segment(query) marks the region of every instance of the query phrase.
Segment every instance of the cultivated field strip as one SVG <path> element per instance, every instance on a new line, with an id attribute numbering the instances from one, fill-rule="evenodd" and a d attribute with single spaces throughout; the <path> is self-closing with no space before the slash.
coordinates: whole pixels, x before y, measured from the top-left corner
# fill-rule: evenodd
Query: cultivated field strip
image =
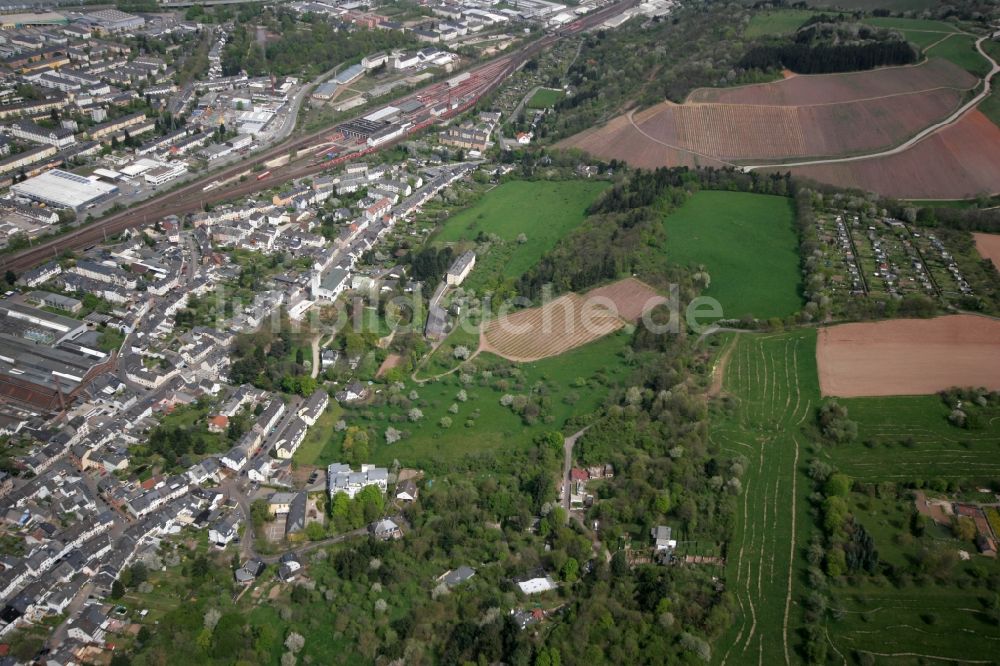
<path id="1" fill-rule="evenodd" d="M 726 585 L 737 601 L 733 627 L 718 646 L 715 657 L 720 664 L 786 664 L 798 661 L 793 649 L 796 610 L 794 604 L 796 531 L 803 524 L 801 514 L 806 510 L 797 477 L 801 446 L 796 436 L 803 421 L 815 407 L 818 396 L 814 378 L 814 331 L 771 336 L 739 335 L 725 374 L 724 391 L 739 403 L 733 418 L 719 420 L 713 428 L 712 439 L 727 455 L 748 459 L 732 538 L 727 551 Z M 799 375 L 808 369 L 806 382 Z"/>
<path id="2" fill-rule="evenodd" d="M 703 88 L 693 91 L 686 102 L 708 102 L 742 104 L 778 104 L 791 106 L 865 100 L 903 93 L 932 90 L 944 87 L 967 90 L 976 85 L 977 79 L 966 71 L 946 60 L 933 58 L 917 66 L 889 67 L 850 73 L 811 75 L 799 75 L 776 82 L 727 88 Z"/>

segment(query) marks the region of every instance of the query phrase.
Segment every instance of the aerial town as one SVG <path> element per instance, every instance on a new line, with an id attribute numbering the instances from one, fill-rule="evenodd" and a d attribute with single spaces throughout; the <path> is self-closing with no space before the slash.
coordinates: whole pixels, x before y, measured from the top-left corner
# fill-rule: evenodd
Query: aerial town
<path id="1" fill-rule="evenodd" d="M 1000 111 L 989 85 L 1000 68 L 1000 11 L 979 0 L 957 0 L 948 12 L 928 0 L 732 4 L 714 0 L 347 0 L 141 2 L 106 4 L 38 3 L 0 13 L 0 590 L 0 665 L 23 664 L 607 663 L 916 663 L 925 658 L 981 663 L 996 657 L 984 641 L 1000 624 L 1000 477 L 994 460 L 1000 435 Z M 898 623 L 878 611 L 898 604 Z"/>

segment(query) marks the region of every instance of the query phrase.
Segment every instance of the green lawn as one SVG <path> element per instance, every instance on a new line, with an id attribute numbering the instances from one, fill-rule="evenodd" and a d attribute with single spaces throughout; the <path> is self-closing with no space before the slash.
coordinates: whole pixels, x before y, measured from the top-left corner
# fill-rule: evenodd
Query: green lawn
<path id="1" fill-rule="evenodd" d="M 492 246 L 485 257 L 477 257 L 477 264 L 469 279 L 473 289 L 491 278 L 517 278 L 530 268 L 565 235 L 584 220 L 586 209 L 609 184 L 604 181 L 571 180 L 567 181 L 512 181 L 504 183 L 491 190 L 472 206 L 450 217 L 431 240 L 439 244 L 466 243 L 473 241 L 481 234 L 496 234 L 503 242 Z M 523 233 L 527 240 L 520 244 L 517 239 Z"/>
<path id="2" fill-rule="evenodd" d="M 534 436 L 545 431 L 563 429 L 571 417 L 584 417 L 601 404 L 611 386 L 631 370 L 622 356 L 630 340 L 629 332 L 620 332 L 559 356 L 532 363 L 514 364 L 490 355 L 477 357 L 463 384 L 460 372 L 420 385 L 408 379 L 399 395 L 407 401 L 403 404 L 384 404 L 345 410 L 343 417 L 350 426 L 359 426 L 369 431 L 372 443 L 370 462 L 387 465 L 398 459 L 402 465 L 440 471 L 483 454 L 497 454 L 497 465 L 505 451 L 527 448 Z M 508 407 L 499 404 L 504 394 L 530 396 L 544 401 L 547 407 L 538 420 L 529 426 Z M 315 462 L 324 465 L 341 458 L 342 433 L 332 433 Z M 401 441 L 388 445 L 383 434 L 391 426 L 406 433 Z M 418 408 L 424 416 L 416 423 L 406 419 L 411 408 Z M 439 425 L 443 416 L 453 420 L 450 428 Z M 460 390 L 466 390 L 467 400 L 462 402 L 456 398 Z M 416 391 L 417 399 L 409 400 L 410 391 Z M 456 414 L 448 410 L 453 404 L 459 408 Z M 380 400 L 388 389 L 381 386 Z"/>
<path id="3" fill-rule="evenodd" d="M 804 22 L 817 13 L 811 10 L 789 9 L 779 9 L 760 12 L 753 15 L 745 31 L 745 36 L 749 38 L 756 38 L 765 36 L 789 34 L 795 32 Z"/>
<path id="4" fill-rule="evenodd" d="M 711 442 L 726 458 L 745 458 L 745 468 L 732 537 L 728 545 L 725 575 L 726 591 L 737 599 L 731 630 L 712 648 L 716 663 L 753 664 L 802 663 L 798 631 L 802 611 L 799 599 L 807 594 L 804 560 L 794 556 L 807 541 L 811 529 L 808 496 L 811 490 L 800 471 L 805 465 L 809 443 L 800 429 L 813 419 L 819 399 L 818 377 L 815 362 L 815 330 L 803 330 L 781 335 L 737 334 L 724 376 L 724 389 L 733 399 L 735 408 L 727 413 L 721 409 L 712 416 Z"/>
<path id="5" fill-rule="evenodd" d="M 527 108 L 539 109 L 552 107 L 563 98 L 564 94 L 563 90 L 548 88 L 539 88 L 527 102 Z"/>
<path id="6" fill-rule="evenodd" d="M 308 429 L 306 436 L 293 458 L 295 463 L 307 465 L 313 465 L 321 455 L 327 443 L 334 433 L 334 427 L 336 423 L 342 416 L 343 410 L 335 400 L 331 399 L 330 404 L 324 413 L 313 426 Z"/>
<path id="7" fill-rule="evenodd" d="M 926 51 L 926 55 L 930 57 L 939 57 L 950 61 L 977 76 L 981 77 L 989 72 L 990 66 L 986 59 L 975 49 L 975 37 L 967 35 L 954 35 Z"/>
<path id="8" fill-rule="evenodd" d="M 719 300 L 725 319 L 740 318 L 749 315 L 759 318 L 786 317 L 801 309 L 798 243 L 793 224 L 792 200 L 782 197 L 741 193 L 705 191 L 696 194 L 681 207 L 665 219 L 668 260 L 687 266 L 704 265 L 711 278 L 710 286 L 703 295 Z"/>

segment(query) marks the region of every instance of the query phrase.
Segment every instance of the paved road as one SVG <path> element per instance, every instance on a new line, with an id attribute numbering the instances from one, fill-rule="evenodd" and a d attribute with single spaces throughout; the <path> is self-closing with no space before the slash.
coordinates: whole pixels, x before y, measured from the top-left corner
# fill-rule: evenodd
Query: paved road
<path id="1" fill-rule="evenodd" d="M 980 54 L 990 62 L 992 66 L 991 70 L 983 79 L 984 83 L 983 90 L 972 99 L 942 121 L 928 127 L 898 146 L 879 152 L 849 157 L 810 160 L 787 163 L 750 165 L 741 168 L 745 171 L 750 171 L 758 169 L 779 168 L 853 162 L 895 155 L 903 152 L 940 130 L 955 123 L 973 109 L 990 94 L 992 86 L 992 79 L 1000 70 L 1000 66 L 983 48 L 981 44 L 991 36 L 984 36 L 977 39 L 975 45 Z"/>

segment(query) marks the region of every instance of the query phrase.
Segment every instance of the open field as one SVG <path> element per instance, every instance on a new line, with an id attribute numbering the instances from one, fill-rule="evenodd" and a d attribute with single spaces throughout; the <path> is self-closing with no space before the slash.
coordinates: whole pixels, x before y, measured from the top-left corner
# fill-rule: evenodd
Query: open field
<path id="1" fill-rule="evenodd" d="M 817 353 L 821 389 L 824 395 L 845 397 L 931 394 L 956 385 L 1000 389 L 1000 321 L 971 315 L 954 315 L 926 320 L 906 319 L 867 323 L 852 323 L 820 329 Z"/>
<path id="2" fill-rule="evenodd" d="M 969 89 L 976 85 L 976 78 L 946 60 L 931 59 L 918 65 L 890 67 L 851 73 L 808 75 L 796 75 L 779 81 L 728 88 L 699 88 L 689 95 L 687 102 L 713 102 L 739 104 L 804 105 L 848 102 L 942 88 Z"/>
<path id="3" fill-rule="evenodd" d="M 722 306 L 724 318 L 738 318 L 749 315 L 760 318 L 785 317 L 801 309 L 799 261 L 791 200 L 781 197 L 742 193 L 704 191 L 698 193 L 664 220 L 667 236 L 667 258 L 672 262 L 683 265 L 704 265 L 712 280 L 704 295 L 717 299 Z"/>
<path id="4" fill-rule="evenodd" d="M 636 323 L 644 313 L 650 310 L 657 305 L 666 302 L 665 298 L 658 294 L 653 288 L 634 278 L 627 278 L 607 285 L 590 290 L 585 295 L 589 300 L 600 302 L 604 301 L 606 306 L 627 322 Z"/>
<path id="5" fill-rule="evenodd" d="M 615 159 L 622 160 L 637 168 L 654 169 L 661 166 L 718 167 L 727 166 L 724 162 L 704 154 L 700 155 L 681 149 L 675 145 L 661 142 L 633 124 L 632 117 L 627 114 L 612 119 L 604 125 L 592 127 L 557 143 L 556 148 L 574 148 L 607 160 Z"/>
<path id="6" fill-rule="evenodd" d="M 755 13 L 751 18 L 750 22 L 745 31 L 745 37 L 752 38 L 771 35 L 782 35 L 794 32 L 808 19 L 817 13 L 811 10 L 789 9 L 778 9 Z"/>
<path id="7" fill-rule="evenodd" d="M 895 146 L 958 109 L 968 89 L 975 85 L 975 78 L 948 61 L 937 59 L 915 66 L 888 68 L 855 73 L 803 76 L 795 75 L 777 82 L 726 89 L 700 89 L 693 92 L 685 104 L 663 103 L 613 119 L 602 127 L 591 128 L 558 143 L 557 147 L 576 148 L 605 159 L 622 159 L 637 167 L 676 166 L 708 166 L 754 160 L 772 160 L 861 154 Z"/>
<path id="8" fill-rule="evenodd" d="M 562 90 L 550 88 L 539 88 L 535 93 L 528 101 L 526 107 L 534 109 L 540 109 L 552 107 L 563 98 L 564 94 Z"/>
<path id="9" fill-rule="evenodd" d="M 521 362 L 556 356 L 605 336 L 623 327 L 624 322 L 601 305 L 589 301 L 586 297 L 571 293 L 562 296 L 541 307 L 527 309 L 492 321 L 483 329 L 479 350 L 493 353 L 510 360 Z"/>
<path id="10" fill-rule="evenodd" d="M 807 0 L 806 4 L 817 9 L 826 9 L 831 7 L 855 10 L 887 9 L 893 11 L 903 11 L 929 9 L 938 6 L 940 0 Z"/>
<path id="11" fill-rule="evenodd" d="M 987 60 L 979 53 L 975 47 L 976 38 L 970 35 L 963 35 L 955 34 L 937 43 L 924 52 L 928 57 L 946 59 L 973 74 L 982 77 L 989 73 L 991 67 Z"/>
<path id="12" fill-rule="evenodd" d="M 408 399 L 399 403 L 345 409 L 342 416 L 349 426 L 359 426 L 371 432 L 371 462 L 388 466 L 398 459 L 403 466 L 419 467 L 433 473 L 472 457 L 495 454 L 498 461 L 512 459 L 510 454 L 527 449 L 537 433 L 562 429 L 571 417 L 590 413 L 605 400 L 610 386 L 632 371 L 621 355 L 629 347 L 630 335 L 617 333 L 570 351 L 558 357 L 516 365 L 490 354 L 481 354 L 457 373 L 435 380 L 417 383 L 407 378 L 400 395 Z M 544 387 L 545 412 L 529 425 L 508 407 L 499 404 L 504 394 L 532 394 L 537 386 Z M 320 465 L 342 459 L 343 433 L 331 432 L 321 454 L 313 464 Z M 387 444 L 383 433 L 390 426 L 406 433 L 398 443 Z M 408 419 L 408 411 L 414 407 L 420 409 L 424 417 L 414 422 Z M 440 420 L 446 416 L 454 422 L 450 427 L 441 427 Z M 468 394 L 464 403 L 455 398 L 463 388 Z M 516 374 L 508 377 L 505 368 L 512 368 Z M 457 413 L 450 410 L 451 404 L 458 405 Z M 419 396 L 409 400 L 412 390 Z"/>
<path id="13" fill-rule="evenodd" d="M 513 361 L 528 362 L 556 356 L 605 336 L 623 327 L 626 322 L 634 323 L 648 310 L 667 300 L 640 281 L 629 278 L 582 294 L 568 293 L 540 307 L 522 310 L 491 321 L 483 328 L 480 340 L 480 352 L 489 352 Z"/>
<path id="14" fill-rule="evenodd" d="M 973 110 L 957 122 L 928 137 L 903 153 L 851 162 L 794 167 L 790 169 L 793 175 L 841 187 L 868 190 L 884 196 L 906 199 L 961 199 L 1000 192 L 1000 129 L 980 112 Z"/>
<path id="15" fill-rule="evenodd" d="M 743 104 L 660 104 L 634 115 L 634 121 L 645 134 L 665 143 L 725 160 L 784 159 L 807 156 L 837 156 L 869 152 L 897 145 L 929 125 L 946 117 L 961 105 L 963 92 L 950 88 L 940 88 L 933 90 L 902 94 L 884 98 L 838 103 L 790 106 Z"/>
<path id="16" fill-rule="evenodd" d="M 433 243 L 448 244 L 474 241 L 480 233 L 496 235 L 503 239 L 506 248 L 491 248 L 486 257 L 477 257 L 477 265 L 469 279 L 475 284 L 479 282 L 477 274 L 488 272 L 483 270 L 490 264 L 488 255 L 495 250 L 509 249 L 495 270 L 504 278 L 517 278 L 531 267 L 567 233 L 583 221 L 587 207 L 609 184 L 604 181 L 569 180 L 565 181 L 512 181 L 504 183 L 489 191 L 473 205 L 449 218 L 432 238 Z M 527 238 L 527 242 L 518 244 L 516 238 L 523 233 Z"/>
<path id="17" fill-rule="evenodd" d="M 1000 270 L 1000 234 L 977 233 L 973 233 L 977 250 L 982 257 L 991 261 L 998 270 Z"/>
<path id="18" fill-rule="evenodd" d="M 935 479 L 958 480 L 987 484 L 1000 475 L 1000 416 L 992 413 L 982 415 L 980 429 L 965 429 L 952 426 L 948 420 L 950 409 L 938 395 L 839 399 L 839 403 L 847 408 L 850 419 L 858 423 L 858 435 L 855 442 L 822 449 L 822 456 L 852 478 L 865 482 L 889 481 L 893 482 L 930 481 Z"/>
<path id="19" fill-rule="evenodd" d="M 714 415 L 710 440 L 728 456 L 747 459 L 733 537 L 726 551 L 726 587 L 738 604 L 732 628 L 713 648 L 716 660 L 724 664 L 802 664 L 801 643 L 802 602 L 811 592 L 805 553 L 809 535 L 814 529 L 808 498 L 813 484 L 804 471 L 815 455 L 861 483 L 870 484 L 961 480 L 966 488 L 989 482 L 1000 474 L 1000 418 L 984 413 L 982 429 L 966 430 L 949 425 L 948 408 L 938 396 L 842 399 L 851 419 L 859 424 L 855 443 L 816 447 L 801 427 L 808 429 L 821 399 L 814 353 L 816 332 L 807 330 L 781 335 L 734 335 L 724 376 L 724 392 L 737 402 L 735 410 Z M 829 588 L 831 612 L 824 621 L 832 655 L 841 654 L 851 663 L 856 650 L 880 654 L 876 663 L 922 664 L 921 656 L 993 663 L 995 626 L 987 615 L 994 595 L 977 593 L 977 581 L 996 569 L 998 562 L 974 555 L 970 563 L 955 562 L 947 578 L 938 579 L 935 571 L 923 581 L 894 583 L 847 579 Z M 922 548 L 975 551 L 970 542 L 958 542 L 947 529 L 931 526 L 919 542 L 899 538 L 907 529 L 914 504 L 901 486 L 898 497 L 891 490 L 874 494 L 850 493 L 850 509 L 872 534 L 883 561 L 901 571 L 920 559 Z"/>
<path id="20" fill-rule="evenodd" d="M 859 427 L 856 442 L 821 448 L 820 457 L 861 484 L 897 484 L 897 492 L 851 493 L 850 510 L 872 536 L 878 549 L 880 561 L 898 571 L 907 570 L 922 559 L 944 562 L 919 581 L 905 576 L 893 584 L 861 580 L 837 591 L 829 606 L 838 609 L 825 623 L 832 645 L 844 654 L 864 650 L 879 655 L 877 663 L 937 663 L 949 659 L 969 663 L 994 663 L 996 652 L 996 625 L 989 614 L 995 596 L 980 587 L 986 576 L 997 574 L 1000 562 L 978 555 L 971 541 L 959 541 L 947 527 L 929 523 L 923 536 L 915 540 L 908 529 L 914 509 L 913 495 L 904 489 L 905 484 L 932 485 L 939 488 L 955 482 L 967 489 L 990 485 L 1000 474 L 1000 414 L 983 413 L 980 426 L 969 430 L 952 426 L 948 420 L 949 407 L 937 396 L 840 399 Z M 916 657 L 886 657 L 903 653 L 932 657 L 934 662 Z M 960 549 L 972 554 L 966 563 L 955 557 Z"/>
<path id="21" fill-rule="evenodd" d="M 799 472 L 806 462 L 801 426 L 813 417 L 819 397 L 814 358 L 815 331 L 805 330 L 783 335 L 737 335 L 724 377 L 724 391 L 738 402 L 734 412 L 714 417 L 710 440 L 728 457 L 746 459 L 732 540 L 728 545 L 725 574 L 727 592 L 735 597 L 737 609 L 730 630 L 714 645 L 715 661 L 725 664 L 778 664 L 801 663 L 797 631 L 801 610 L 797 600 L 803 594 L 803 562 L 795 557 L 810 531 L 808 502 L 809 486 Z"/>

